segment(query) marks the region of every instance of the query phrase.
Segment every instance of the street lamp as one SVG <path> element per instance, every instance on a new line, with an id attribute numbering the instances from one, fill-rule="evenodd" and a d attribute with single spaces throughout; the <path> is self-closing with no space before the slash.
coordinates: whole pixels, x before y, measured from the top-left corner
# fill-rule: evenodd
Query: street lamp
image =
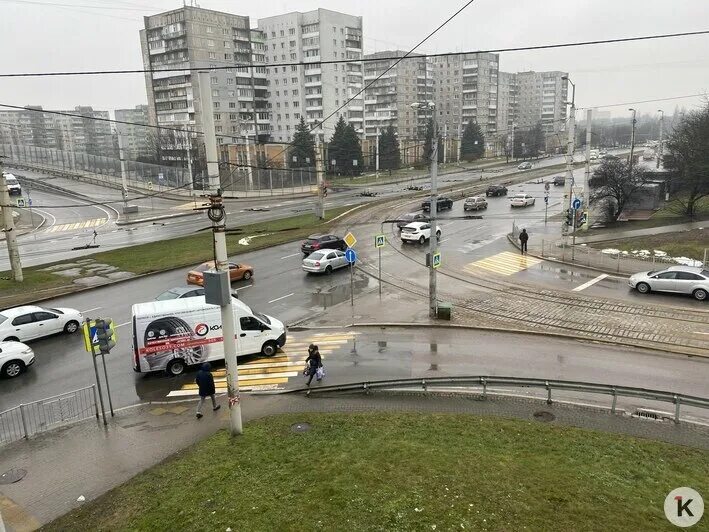
<path id="1" fill-rule="evenodd" d="M 663 156 L 663 136 L 664 114 L 664 110 L 658 110 L 658 113 L 660 113 L 660 128 L 659 143 L 658 150 L 656 158 L 656 168 L 660 169 L 659 168 L 661 160 Z"/>
<path id="2" fill-rule="evenodd" d="M 632 108 L 627 109 L 633 113 L 632 118 L 631 141 L 630 151 L 629 172 L 632 177 L 633 156 L 634 152 L 635 133 L 636 119 L 636 110 Z"/>
<path id="3" fill-rule="evenodd" d="M 428 260 L 429 272 L 429 315 L 432 319 L 437 317 L 437 295 L 436 270 L 434 267 L 434 256 L 436 253 L 437 239 L 436 234 L 437 228 L 436 224 L 437 212 L 437 178 L 438 136 L 437 125 L 435 117 L 435 104 L 432 102 L 414 102 L 409 106 L 416 111 L 432 111 L 432 120 L 433 128 L 431 156 L 431 184 L 430 207 L 430 221 L 429 256 Z"/>

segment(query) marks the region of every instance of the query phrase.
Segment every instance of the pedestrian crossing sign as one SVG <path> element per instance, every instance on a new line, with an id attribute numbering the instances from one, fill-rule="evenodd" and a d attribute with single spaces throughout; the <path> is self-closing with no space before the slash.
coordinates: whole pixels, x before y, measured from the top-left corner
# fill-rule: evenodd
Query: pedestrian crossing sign
<path id="1" fill-rule="evenodd" d="M 381 234 L 375 236 L 375 248 L 381 248 L 385 246 L 385 235 Z"/>
<path id="2" fill-rule="evenodd" d="M 27 206 L 24 198 L 18 198 L 17 201 L 17 207 L 20 208 Z"/>
<path id="3" fill-rule="evenodd" d="M 436 251 L 433 255 L 433 268 L 436 269 L 440 267 L 441 263 L 441 253 Z"/>

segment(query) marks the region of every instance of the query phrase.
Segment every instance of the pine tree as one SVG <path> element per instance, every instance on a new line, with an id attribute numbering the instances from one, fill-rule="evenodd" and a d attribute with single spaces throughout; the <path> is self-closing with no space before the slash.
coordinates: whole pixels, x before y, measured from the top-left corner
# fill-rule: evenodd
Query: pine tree
<path id="1" fill-rule="evenodd" d="M 340 116 L 329 144 L 328 149 L 328 157 L 330 165 L 335 161 L 334 166 L 331 166 L 330 171 L 341 175 L 360 175 L 363 164 L 363 159 L 360 141 L 354 128 L 351 124 L 347 124 L 342 116 Z"/>
<path id="2" fill-rule="evenodd" d="M 467 161 L 470 161 L 481 158 L 484 154 L 484 136 L 480 127 L 477 123 L 471 121 L 466 124 L 461 141 L 461 158 Z"/>
<path id="3" fill-rule="evenodd" d="M 385 170 L 394 170 L 400 168 L 401 163 L 401 159 L 399 143 L 393 127 L 390 125 L 389 127 L 381 132 L 379 140 L 379 168 Z"/>
<path id="4" fill-rule="evenodd" d="M 314 167 L 316 158 L 315 153 L 315 142 L 302 115 L 300 121 L 296 126 L 291 147 L 289 151 L 288 161 L 291 168 L 308 167 Z"/>

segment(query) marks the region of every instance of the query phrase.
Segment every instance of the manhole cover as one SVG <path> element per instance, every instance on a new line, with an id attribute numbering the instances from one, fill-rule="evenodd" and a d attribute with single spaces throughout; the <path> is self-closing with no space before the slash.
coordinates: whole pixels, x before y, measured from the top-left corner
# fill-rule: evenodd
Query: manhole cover
<path id="1" fill-rule="evenodd" d="M 0 475 L 0 484 L 5 485 L 15 483 L 23 479 L 28 472 L 24 469 L 13 468 Z"/>
<path id="2" fill-rule="evenodd" d="M 538 411 L 533 414 L 534 419 L 544 422 L 549 422 L 554 421 L 555 417 L 552 413 L 545 411 Z"/>
<path id="3" fill-rule="evenodd" d="M 308 423 L 297 423 L 292 425 L 291 424 L 291 429 L 293 432 L 300 433 L 306 432 L 310 430 L 312 426 Z"/>

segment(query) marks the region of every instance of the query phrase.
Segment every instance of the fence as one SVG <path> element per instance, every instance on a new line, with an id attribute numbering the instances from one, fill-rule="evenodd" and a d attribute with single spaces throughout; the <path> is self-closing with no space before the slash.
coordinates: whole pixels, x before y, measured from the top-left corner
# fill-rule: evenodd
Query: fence
<path id="1" fill-rule="evenodd" d="M 316 192 L 317 182 L 317 174 L 314 168 L 296 168 L 292 169 L 274 168 L 270 169 L 260 168 L 248 169 L 222 165 L 220 169 L 220 180 L 222 189 L 226 191 L 247 193 L 251 195 L 283 195 L 299 193 Z"/>
<path id="2" fill-rule="evenodd" d="M 595 394 L 608 395 L 610 399 L 610 412 L 616 414 L 618 407 L 618 399 L 623 397 L 644 399 L 650 401 L 669 403 L 674 407 L 673 421 L 678 424 L 681 419 L 681 405 L 709 410 L 709 399 L 670 392 L 631 387 L 573 381 L 552 380 L 498 376 L 461 376 L 459 377 L 440 377 L 425 379 L 399 379 L 317 387 L 310 390 L 310 394 L 332 392 L 360 391 L 367 392 L 371 390 L 419 387 L 425 392 L 440 386 L 473 387 L 479 388 L 482 398 L 485 399 L 493 386 L 508 388 L 535 388 L 545 391 L 547 405 L 553 403 L 553 391 L 568 391 Z M 504 395 L 504 390 L 493 390 L 497 393 Z"/>
<path id="3" fill-rule="evenodd" d="M 99 416 L 95 384 L 91 386 L 18 406 L 0 413 L 0 445 L 14 442 L 68 423 Z"/>

